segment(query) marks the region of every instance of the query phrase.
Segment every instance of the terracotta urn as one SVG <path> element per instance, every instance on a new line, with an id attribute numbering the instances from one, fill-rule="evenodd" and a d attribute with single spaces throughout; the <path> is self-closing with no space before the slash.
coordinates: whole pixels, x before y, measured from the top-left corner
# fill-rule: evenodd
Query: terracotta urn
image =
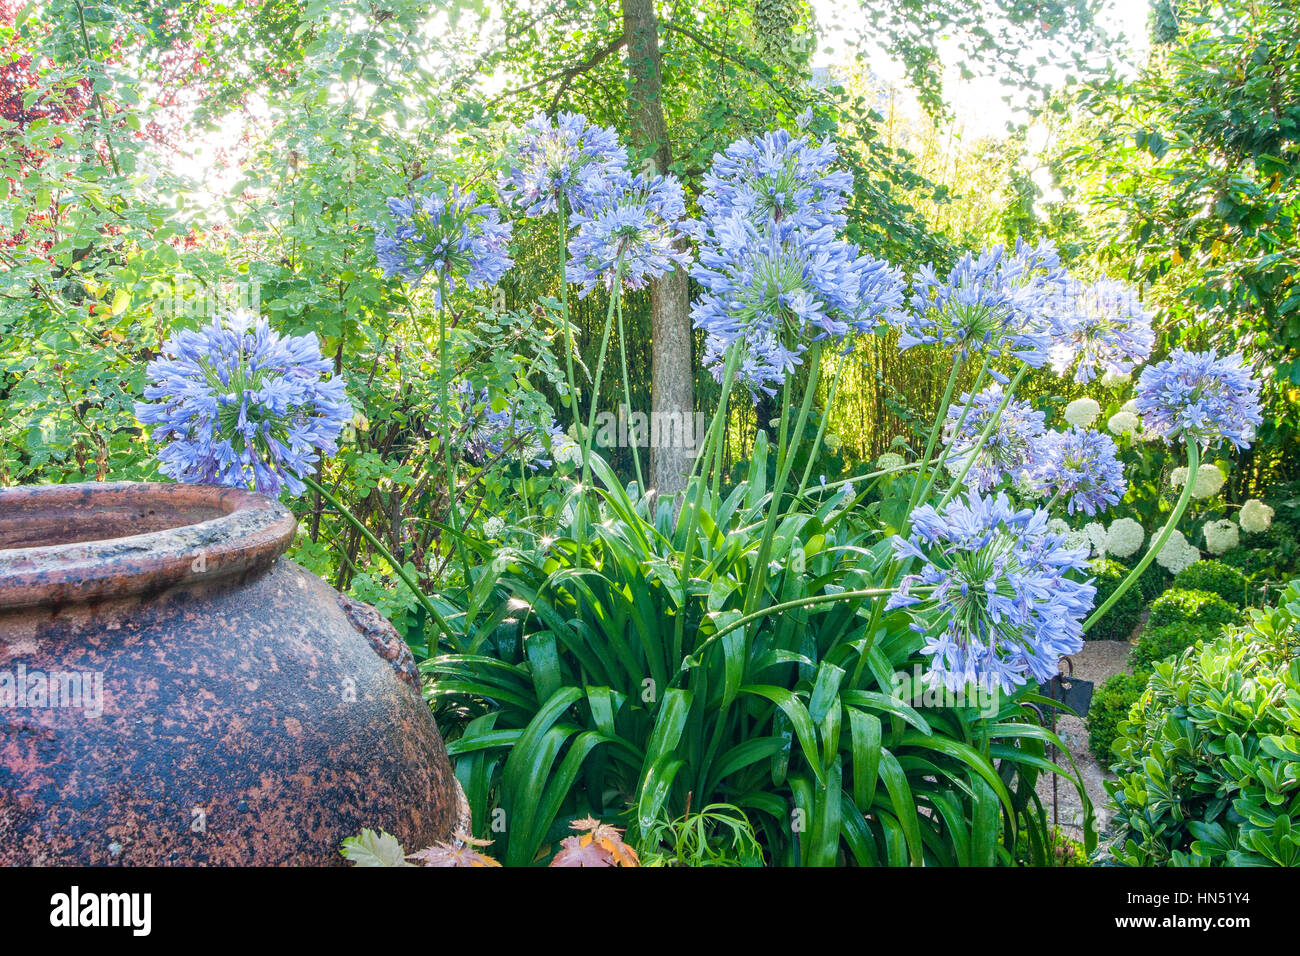
<path id="1" fill-rule="evenodd" d="M 352 602 L 282 555 L 296 531 L 289 510 L 260 494 L 207 486 L 133 483 L 92 483 L 0 489 L 0 865 L 109 864 L 319 865 L 341 863 L 340 842 L 365 827 L 388 830 L 410 851 L 452 838 L 464 825 L 464 804 L 437 727 L 421 694 L 412 655 L 393 627 L 369 606 Z"/>

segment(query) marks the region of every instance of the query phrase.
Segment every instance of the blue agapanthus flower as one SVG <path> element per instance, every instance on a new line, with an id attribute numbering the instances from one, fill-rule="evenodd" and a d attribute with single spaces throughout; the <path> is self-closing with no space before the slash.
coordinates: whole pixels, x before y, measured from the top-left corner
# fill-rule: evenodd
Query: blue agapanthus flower
<path id="1" fill-rule="evenodd" d="M 800 353 L 786 348 L 774 331 L 751 329 L 742 337 L 729 340 L 709 333 L 705 339 L 703 362 L 718 383 L 722 382 L 729 348 L 738 348 L 739 352 L 734 382 L 745 389 L 755 398 L 761 393 L 770 397 L 775 395 L 777 389 L 801 362 Z"/>
<path id="2" fill-rule="evenodd" d="M 1077 363 L 1074 380 L 1083 384 L 1104 373 L 1126 375 L 1148 358 L 1155 342 L 1151 313 L 1143 307 L 1132 289 L 1116 280 L 1104 279 L 1088 285 L 1070 279 L 1059 308 L 1053 316 L 1053 344 L 1050 351 L 1051 365 L 1058 374 L 1063 374 Z"/>
<path id="3" fill-rule="evenodd" d="M 500 221 L 498 211 L 471 193 L 463 193 L 455 185 L 444 193 L 439 190 L 424 196 L 391 197 L 386 203 L 393 222 L 376 224 L 375 250 L 378 261 L 387 277 L 399 276 L 409 283 L 417 283 L 431 274 L 445 282 L 449 291 L 455 291 L 461 283 L 469 290 L 495 285 L 514 262 L 507 253 L 512 229 L 511 223 Z M 440 286 L 435 292 L 435 300 L 441 305 Z"/>
<path id="4" fill-rule="evenodd" d="M 901 350 L 923 345 L 955 346 L 963 360 L 978 352 L 991 357 L 1014 356 L 1036 368 L 1046 363 L 1052 342 L 1050 319 L 1064 294 L 1067 278 L 1053 245 L 1047 240 L 1034 247 L 1019 240 L 1010 254 L 1000 245 L 994 245 L 977 255 L 968 252 L 942 279 L 931 265 L 923 266 L 914 277 L 909 310 L 889 312 L 886 318 L 900 329 L 899 346 Z M 994 370 L 993 376 L 1005 384 L 1006 378 Z"/>
<path id="5" fill-rule="evenodd" d="M 848 171 L 833 168 L 839 157 L 832 141 L 817 143 L 806 136 L 794 137 L 782 129 L 732 143 L 723 154 L 715 154 L 711 168 L 705 175 L 701 206 L 705 220 L 720 221 L 738 213 L 757 226 L 774 228 L 782 237 L 792 232 L 815 233 L 822 229 L 841 230 L 847 222 L 843 211 L 852 195 L 853 177 Z"/>
<path id="6" fill-rule="evenodd" d="M 1166 360 L 1146 367 L 1139 378 L 1136 397 L 1136 406 L 1146 432 L 1161 436 L 1169 443 L 1195 441 L 1206 448 L 1225 439 L 1239 450 L 1248 448 L 1254 440 L 1255 429 L 1262 421 L 1259 398 L 1260 385 L 1238 353 L 1220 357 L 1214 349 L 1198 353 L 1176 348 Z"/>
<path id="7" fill-rule="evenodd" d="M 541 113 L 524 123 L 522 135 L 509 152 L 509 170 L 501 178 L 501 192 L 528 216 L 535 217 L 558 211 L 562 199 L 568 212 L 586 214 L 598 207 L 600 196 L 611 183 L 628 183 L 631 179 L 627 154 L 614 129 L 591 124 L 582 114 L 562 112 L 553 120 Z"/>
<path id="8" fill-rule="evenodd" d="M 873 330 L 884 314 L 903 305 L 904 283 L 902 272 L 866 255 L 839 234 L 845 220 L 842 211 L 852 186 L 851 177 L 832 168 L 837 153 L 829 142 L 818 145 L 780 131 L 734 144 L 715 158 L 701 201 L 704 217 L 694 230 L 700 247 L 692 274 L 705 290 L 691 310 L 695 326 L 706 333 L 706 360 L 719 378 L 730 348 L 740 349 L 741 377 L 753 393 L 772 391 L 798 362 L 809 341 L 842 340 L 851 332 Z"/>
<path id="9" fill-rule="evenodd" d="M 994 384 L 974 395 L 965 394 L 949 408 L 945 442 L 952 447 L 946 465 L 953 474 L 960 474 L 970 462 L 964 483 L 986 492 L 1004 480 L 1018 480 L 1032 468 L 1046 429 L 1044 413 L 1036 410 L 1027 402 L 1011 399 L 998 414 L 1006 393 L 1001 385 Z M 977 448 L 976 442 L 990 421 L 995 418 L 996 424 L 983 444 Z"/>
<path id="10" fill-rule="evenodd" d="M 1127 484 L 1116 444 L 1108 434 L 1088 428 L 1073 426 L 1063 432 L 1050 432 L 1042 442 L 1031 478 L 1034 485 L 1064 501 L 1070 514 L 1080 511 L 1091 517 L 1117 504 L 1126 492 Z"/>
<path id="11" fill-rule="evenodd" d="M 313 471 L 321 455 L 336 453 L 338 437 L 353 415 L 342 378 L 334 375 L 333 363 L 321 355 L 316 335 L 284 336 L 271 330 L 266 320 L 235 311 L 198 330 L 178 330 L 164 345 L 161 356 L 148 364 L 145 401 L 135 403 L 136 416 L 161 446 L 158 455 L 163 473 L 180 482 L 250 488 L 275 497 L 286 487 L 295 496 L 305 488 L 299 476 Z"/>
<path id="12" fill-rule="evenodd" d="M 487 388 L 476 389 L 467 381 L 461 380 L 451 384 L 449 399 L 453 409 L 457 438 L 453 444 L 458 454 L 470 464 L 481 466 L 499 458 L 522 461 L 531 468 L 550 466 L 551 462 L 545 457 L 551 439 L 563 433 L 553 419 L 544 428 L 508 401 L 494 400 Z"/>
<path id="13" fill-rule="evenodd" d="M 1079 651 L 1083 644 L 1082 621 L 1094 604 L 1095 586 L 1068 576 L 1087 569 L 1088 549 L 1068 549 L 1064 536 L 1049 530 L 1046 510 L 1014 509 L 1005 494 L 984 497 L 972 492 L 966 500 L 954 500 L 941 511 L 927 505 L 913 511 L 911 539 L 896 536 L 891 543 L 898 557 L 918 560 L 921 570 L 905 576 L 899 590 L 885 606 L 890 610 L 906 608 L 913 619 L 912 628 L 925 637 L 922 653 L 930 657 L 929 681 L 953 691 L 977 684 L 1011 693 L 1031 678 L 1042 683 L 1057 674 L 1060 657 Z"/>
<path id="14" fill-rule="evenodd" d="M 688 265 L 692 257 L 682 241 L 689 235 L 685 214 L 685 198 L 680 182 L 670 175 L 638 175 L 629 182 L 613 181 L 591 202 L 592 209 L 573 218 L 578 230 L 569 243 L 570 256 L 566 269 L 567 280 L 581 285 L 580 295 L 585 296 L 599 284 L 608 289 L 618 280 L 627 289 L 641 289 L 649 281 L 673 269 L 677 264 Z"/>

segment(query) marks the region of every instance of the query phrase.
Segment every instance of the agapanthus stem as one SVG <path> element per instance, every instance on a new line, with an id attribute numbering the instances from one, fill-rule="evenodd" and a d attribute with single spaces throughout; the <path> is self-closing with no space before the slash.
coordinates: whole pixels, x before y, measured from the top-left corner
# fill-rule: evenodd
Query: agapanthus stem
<path id="1" fill-rule="evenodd" d="M 567 199 L 562 193 L 558 198 L 559 243 L 561 316 L 565 343 L 565 353 L 568 393 L 566 400 L 575 426 L 580 426 L 580 413 L 577 399 L 576 382 L 573 361 L 573 343 L 572 339 L 568 295 L 568 281 L 566 272 L 567 252 L 567 244 L 569 228 Z"/>
<path id="2" fill-rule="evenodd" d="M 832 602 L 875 597 L 883 597 L 894 593 L 895 588 L 872 588 L 852 590 L 827 594 L 817 594 L 772 605 L 744 615 L 709 636 L 682 665 L 682 672 L 701 662 L 703 654 L 709 647 L 728 634 L 749 624 L 768 616 L 786 611 L 809 607 Z M 929 592 L 933 588 L 927 587 L 912 588 L 912 593 L 920 594 Z"/>
<path id="3" fill-rule="evenodd" d="M 957 383 L 961 368 L 961 360 L 954 356 L 953 364 L 937 413 L 935 422 L 932 426 L 922 458 L 920 470 L 917 476 L 909 499 L 907 511 L 909 515 L 918 503 L 921 492 L 926 483 L 928 469 Z"/>
<path id="4" fill-rule="evenodd" d="M 622 270 L 620 261 L 610 292 L 610 298 L 605 321 L 588 414 L 588 420 L 582 444 L 583 454 L 583 464 L 581 486 L 584 493 L 589 481 L 591 447 L 594 439 L 596 418 L 604 369 L 608 353 L 608 347 L 614 320 L 615 308 L 621 296 L 621 280 Z"/>
<path id="5" fill-rule="evenodd" d="M 708 477 L 707 473 L 694 474 L 696 465 L 708 458 L 713 443 L 721 430 L 734 377 L 740 361 L 741 349 L 738 343 L 732 345 L 728 350 L 723 373 L 721 398 L 711 421 L 698 457 L 693 465 L 687 480 L 687 488 L 682 497 L 684 504 L 691 487 L 691 481 L 695 482 L 693 500 L 690 504 L 685 519 L 681 579 L 683 593 L 687 593 L 689 581 L 692 577 L 695 546 L 695 531 Z M 673 644 L 673 660 L 680 659 L 684 642 L 684 629 L 687 610 L 684 603 L 676 617 Z M 653 511 L 650 516 L 653 521 Z"/>
<path id="6" fill-rule="evenodd" d="M 832 381 L 825 407 L 813 445 L 808 455 L 805 467 L 799 485 L 798 496 L 802 496 L 806 490 L 816 458 L 820 451 L 829 419 L 829 412 L 832 407 L 836 396 L 841 375 L 848 360 L 846 355 L 841 355 L 836 371 Z"/>
<path id="7" fill-rule="evenodd" d="M 629 433 L 639 494 L 644 497 L 646 490 L 639 457 L 639 436 L 631 433 L 631 424 L 632 406 L 626 347 L 626 338 L 621 293 L 618 297 L 616 309 L 625 406 L 629 421 Z"/>
<path id="8" fill-rule="evenodd" d="M 451 637 L 452 630 L 444 617 L 406 571 L 404 567 L 366 526 L 335 496 L 309 475 L 300 475 L 301 481 L 324 499 L 342 517 L 351 524 L 376 553 L 380 555 L 390 566 L 401 581 L 405 584 L 428 614 L 440 627 L 444 635 Z M 428 644 L 429 656 L 435 653 L 434 641 L 430 640 Z"/>
<path id="9" fill-rule="evenodd" d="M 829 533 L 838 523 L 854 511 L 869 495 L 881 477 L 905 471 L 919 469 L 921 463 L 919 461 L 904 464 L 895 468 L 880 470 L 840 481 L 829 483 L 824 487 L 828 489 L 851 482 L 865 481 L 869 483 L 827 521 L 825 527 L 825 533 Z"/>
<path id="10" fill-rule="evenodd" d="M 1190 503 L 1200 462 L 1200 449 L 1194 440 L 1188 443 L 1188 475 L 1182 492 L 1170 517 L 1139 562 L 1134 566 L 1102 605 L 1087 618 L 1082 627 L 1085 634 L 1123 596 L 1158 555 L 1173 532 Z"/>
<path id="11" fill-rule="evenodd" d="M 765 588 L 768 575 L 768 563 L 780 509 L 781 498 L 791 469 L 793 456 L 790 448 L 789 436 L 786 431 L 786 410 L 782 408 L 782 433 L 778 457 L 777 475 L 772 490 L 762 537 L 756 559 L 755 575 L 747 592 L 744 604 L 745 614 L 753 612 Z M 809 377 L 793 433 L 796 438 L 803 433 L 818 381 L 822 346 L 821 342 L 814 342 L 810 348 L 808 361 Z"/>
<path id="12" fill-rule="evenodd" d="M 449 350 L 446 319 L 448 290 L 445 275 L 439 273 L 438 319 L 439 323 L 439 366 L 440 414 L 442 429 L 443 460 L 448 494 L 448 511 L 449 525 L 457 535 L 465 530 L 460 526 L 456 501 L 455 470 L 451 447 L 450 414 L 448 391 L 450 373 Z M 466 552 L 453 541 L 450 546 L 457 549 L 461 555 L 465 584 L 468 588 L 470 581 L 470 569 Z"/>
<path id="13" fill-rule="evenodd" d="M 918 502 L 924 502 L 928 498 L 938 477 L 941 473 L 956 442 L 954 436 L 954 440 L 945 444 L 939 456 L 935 462 L 934 467 L 926 482 Z M 986 357 L 969 390 L 969 395 L 973 398 L 979 391 L 990 366 L 990 358 Z M 974 403 L 973 400 L 966 403 L 952 431 L 953 436 L 959 435 Z"/>
<path id="14" fill-rule="evenodd" d="M 1029 367 L 1023 364 L 1010 382 L 996 411 L 990 416 L 984 428 L 974 443 L 970 454 L 966 455 L 966 462 L 937 507 L 941 509 L 948 504 L 959 490 L 963 487 L 965 479 L 984 445 L 997 426 L 1001 415 L 1009 403 L 1017 387 L 1024 377 Z"/>

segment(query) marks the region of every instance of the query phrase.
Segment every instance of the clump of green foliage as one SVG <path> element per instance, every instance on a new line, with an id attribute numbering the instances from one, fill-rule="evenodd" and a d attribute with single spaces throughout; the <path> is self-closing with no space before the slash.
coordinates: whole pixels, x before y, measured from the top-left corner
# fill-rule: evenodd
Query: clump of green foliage
<path id="1" fill-rule="evenodd" d="M 1230 625 L 1242 623 L 1241 612 L 1217 594 L 1211 592 L 1174 588 L 1157 598 L 1151 605 L 1146 627 L 1157 628 L 1169 625 Z"/>
<path id="2" fill-rule="evenodd" d="M 1241 571 L 1219 560 L 1206 560 L 1197 562 L 1182 570 L 1174 579 L 1174 587 L 1185 590 L 1192 590 L 1215 593 L 1238 608 L 1244 607 L 1248 599 L 1246 577 Z"/>
<path id="3" fill-rule="evenodd" d="M 655 867 L 672 866 L 699 867 L 758 867 L 764 864 L 762 849 L 743 810 L 731 804 L 715 803 L 670 821 L 662 817 L 646 830 L 639 847 L 643 866 Z"/>
<path id="4" fill-rule="evenodd" d="M 1118 809 L 1111 825 L 1113 841 L 1109 852 L 1121 863 L 1134 866 L 1185 866 L 1300 865 L 1300 831 L 1293 822 L 1300 818 L 1300 635 L 1300 579 L 1285 588 L 1278 608 L 1251 612 L 1251 624 L 1154 667 L 1148 688 L 1121 725 L 1115 745 L 1117 781 L 1105 784 Z"/>
<path id="5" fill-rule="evenodd" d="M 1085 636 L 1088 640 L 1106 640 L 1127 641 L 1140 619 L 1144 603 L 1141 587 L 1130 587 Z M 1129 569 L 1118 562 L 1111 560 L 1101 560 L 1095 566 L 1096 606 L 1100 607 L 1128 574 Z"/>
<path id="6" fill-rule="evenodd" d="M 1083 843 L 1070 837 L 1057 826 L 1052 826 L 1050 830 L 1045 865 L 1064 867 L 1082 867 L 1090 865 L 1088 855 Z M 1031 860 L 1028 845 L 1028 834 L 1022 830 L 1019 835 L 1016 856 L 1017 865 L 1024 866 L 1036 865 Z"/>
<path id="7" fill-rule="evenodd" d="M 1149 675 L 1146 670 L 1131 674 L 1125 673 L 1115 674 L 1104 682 L 1095 692 L 1087 714 L 1087 725 L 1089 732 L 1089 747 L 1100 763 L 1107 764 L 1111 761 L 1111 746 L 1118 733 L 1119 724 L 1126 718 L 1132 705 L 1137 701 L 1145 689 Z"/>
<path id="8" fill-rule="evenodd" d="M 1155 627 L 1145 627 L 1129 658 L 1129 666 L 1135 670 L 1150 670 L 1154 664 L 1175 655 L 1200 642 L 1214 640 L 1220 635 L 1221 625 L 1179 622 Z"/>

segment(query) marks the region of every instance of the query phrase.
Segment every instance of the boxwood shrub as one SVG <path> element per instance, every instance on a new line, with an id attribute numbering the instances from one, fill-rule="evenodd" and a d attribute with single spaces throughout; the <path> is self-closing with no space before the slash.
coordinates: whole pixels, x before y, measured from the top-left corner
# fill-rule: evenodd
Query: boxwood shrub
<path id="1" fill-rule="evenodd" d="M 1146 628 L 1156 628 L 1168 625 L 1216 625 L 1239 624 L 1243 621 L 1240 611 L 1220 596 L 1212 592 L 1171 588 L 1152 603 L 1146 624 Z"/>
<path id="2" fill-rule="evenodd" d="M 1126 718 L 1131 707 L 1143 693 L 1150 675 L 1144 670 L 1132 674 L 1126 673 L 1115 674 L 1106 680 L 1095 692 L 1089 708 L 1086 721 L 1089 734 L 1089 747 L 1100 763 L 1107 765 L 1112 761 L 1111 746 L 1117 735 L 1120 722 Z"/>
<path id="3" fill-rule="evenodd" d="M 1241 571 L 1219 560 L 1205 560 L 1194 563 L 1175 576 L 1173 584 L 1175 588 L 1204 591 L 1217 594 L 1238 608 L 1245 607 L 1248 598 L 1246 577 Z"/>
<path id="4" fill-rule="evenodd" d="M 1300 865 L 1300 799 L 1300 619 L 1300 581 L 1294 581 L 1285 589 L 1279 609 L 1252 612 L 1251 624 L 1154 667 L 1149 684 L 1120 727 L 1114 744 L 1116 780 L 1105 784 L 1116 806 L 1109 852 L 1119 863 L 1136 866 L 1185 866 Z"/>
<path id="5" fill-rule="evenodd" d="M 1221 632 L 1221 625 L 1179 622 L 1155 627 L 1146 626 L 1129 657 L 1128 664 L 1134 671 L 1151 669 L 1155 663 L 1180 653 L 1198 642 L 1216 640 Z"/>
<path id="6" fill-rule="evenodd" d="M 1145 603 L 1140 585 L 1129 588 L 1099 622 L 1085 634 L 1088 640 L 1110 640 L 1127 641 L 1139 621 Z M 1094 564 L 1095 584 L 1097 589 L 1096 606 L 1100 605 L 1106 600 L 1128 573 L 1128 568 L 1114 560 L 1104 560 Z"/>

